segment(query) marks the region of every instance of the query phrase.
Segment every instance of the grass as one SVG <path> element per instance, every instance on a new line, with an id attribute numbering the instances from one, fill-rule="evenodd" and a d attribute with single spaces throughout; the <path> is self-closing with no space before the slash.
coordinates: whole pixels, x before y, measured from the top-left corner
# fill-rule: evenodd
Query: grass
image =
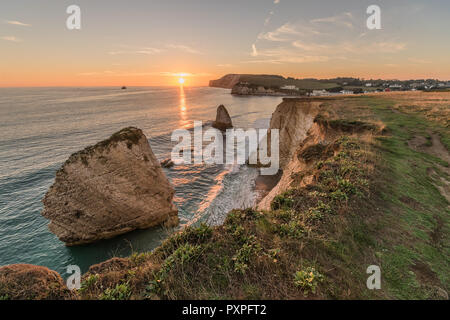
<path id="1" fill-rule="evenodd" d="M 388 291 L 394 297 L 404 299 L 419 299 L 430 298 L 437 286 L 448 292 L 450 282 L 449 273 L 448 220 L 450 211 L 446 200 L 435 187 L 435 182 L 428 174 L 428 168 L 434 167 L 443 161 L 429 155 L 415 151 L 408 147 L 408 142 L 414 135 L 422 135 L 426 137 L 430 130 L 441 133 L 444 142 L 449 140 L 449 131 L 437 122 L 431 122 L 418 114 L 394 113 L 390 110 L 396 101 L 370 98 L 365 101 L 372 109 L 377 117 L 385 123 L 390 133 L 388 137 L 379 137 L 379 150 L 383 156 L 383 174 L 379 177 L 383 180 L 380 190 L 387 209 L 386 213 L 395 225 L 388 227 L 389 240 L 380 242 L 378 249 L 381 259 L 385 281 Z M 441 238 L 436 241 L 432 239 L 432 234 L 441 223 L 442 227 Z M 423 270 L 413 270 L 414 263 L 422 262 Z M 422 281 L 417 280 L 422 277 Z"/>
<path id="2" fill-rule="evenodd" d="M 429 131 L 438 133 L 444 142 L 449 140 L 447 129 L 425 117 L 414 114 L 393 112 L 393 106 L 398 102 L 386 98 L 360 96 L 330 103 L 345 104 L 345 109 L 336 107 L 337 119 L 316 118 L 316 122 L 339 133 L 330 141 L 304 147 L 298 153 L 298 158 L 308 164 L 306 169 L 293 175 L 293 183 L 288 190 L 273 199 L 270 211 L 234 210 L 229 213 L 224 225 L 212 228 L 205 225 L 191 227 L 173 235 L 152 253 L 130 257 L 133 266 L 134 277 L 129 277 L 130 267 L 100 275 L 100 279 L 83 293 L 88 298 L 185 299 L 373 299 L 380 298 L 411 299 L 444 298 L 449 287 L 448 240 L 448 203 L 436 188 L 434 179 L 428 175 L 428 168 L 444 164 L 440 159 L 411 149 L 407 142 L 417 134 L 426 137 Z M 382 274 L 381 290 L 368 290 L 366 268 L 372 264 L 380 266 Z M 302 179 L 313 174 L 315 184 L 303 187 L 299 186 Z M 101 290 L 98 284 L 106 281 L 109 291 Z M 344 117 L 353 113 L 358 110 L 358 119 Z M 382 123 L 383 131 L 379 132 L 373 123 Z"/>
<path id="3" fill-rule="evenodd" d="M 304 164 L 301 171 L 292 173 L 292 182 L 288 189 L 274 198 L 268 211 L 250 209 L 230 211 L 223 225 L 215 227 L 204 225 L 192 226 L 172 235 L 159 247 L 149 253 L 136 253 L 125 259 L 116 259 L 94 267 L 85 275 L 79 297 L 83 299 L 306 299 L 446 299 L 450 284 L 449 247 L 449 204 L 437 188 L 438 182 L 430 173 L 430 168 L 445 178 L 445 161 L 429 154 L 413 150 L 407 143 L 415 136 L 431 137 L 430 132 L 438 134 L 449 149 L 450 133 L 444 122 L 431 120 L 439 118 L 434 108 L 433 117 L 410 108 L 394 113 L 399 102 L 396 95 L 378 95 L 324 100 L 325 111 L 330 114 L 316 118 L 316 123 L 326 135 L 314 143 L 299 147 L 296 158 Z M 381 266 L 381 290 L 370 290 L 365 286 L 368 275 L 365 271 L 369 265 Z M 301 184 L 308 177 L 313 177 L 313 183 Z M 428 138 L 426 144 L 433 144 L 432 139 Z"/>
<path id="4" fill-rule="evenodd" d="M 368 245 L 363 231 L 359 237 L 354 236 L 355 232 L 340 234 L 341 228 L 351 226 L 351 230 L 360 228 L 362 220 L 353 218 L 353 208 L 361 207 L 360 202 L 369 196 L 369 188 L 365 180 L 368 174 L 365 161 L 360 160 L 367 149 L 360 140 L 344 136 L 323 148 L 321 158 L 323 162 L 319 170 L 314 165 L 309 173 L 318 176 L 318 183 L 313 191 L 294 185 L 287 191 L 273 200 L 271 211 L 258 211 L 253 209 L 235 210 L 229 213 L 223 226 L 213 228 L 203 225 L 188 228 L 172 236 L 153 252 L 141 257 L 134 255 L 129 258 L 135 265 L 133 279 L 128 279 L 125 271 L 118 273 L 114 271 L 99 276 L 108 278 L 116 277 L 115 281 L 108 283 L 109 291 L 101 291 L 98 286 L 87 286 L 87 298 L 117 298 L 120 286 L 127 281 L 127 287 L 132 293 L 131 298 L 162 299 L 223 299 L 236 298 L 281 299 L 328 298 L 348 293 L 348 286 L 330 288 L 326 282 L 336 278 L 344 279 L 353 293 L 352 297 L 358 297 L 365 283 L 364 267 L 356 267 L 355 260 L 361 260 L 362 246 Z M 346 247 L 342 250 L 341 243 L 351 243 L 351 248 Z M 317 248 L 325 248 L 324 252 L 317 252 Z M 335 197 L 330 194 L 342 194 L 342 197 Z M 337 150 L 336 155 L 329 150 Z"/>

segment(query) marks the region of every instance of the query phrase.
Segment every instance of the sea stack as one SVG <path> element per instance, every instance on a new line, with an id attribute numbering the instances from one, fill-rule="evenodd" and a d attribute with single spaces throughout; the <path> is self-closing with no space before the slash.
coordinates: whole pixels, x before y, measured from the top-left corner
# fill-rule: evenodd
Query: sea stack
<path id="1" fill-rule="evenodd" d="M 55 182 L 48 191 L 43 200 L 44 208 L 41 215 L 50 220 L 49 228 L 58 238 L 69 246 L 89 243 L 102 239 L 107 239 L 137 229 L 143 229 L 162 224 L 173 226 L 178 224 L 178 210 L 172 202 L 174 191 L 152 151 L 147 139 L 141 129 L 129 127 L 119 131 L 107 139 L 76 153 L 72 154 L 56 174 Z"/>
<path id="2" fill-rule="evenodd" d="M 226 108 L 222 105 L 221 105 L 217 108 L 216 119 L 211 126 L 220 130 L 224 131 L 229 128 L 233 127 L 231 118 Z"/>

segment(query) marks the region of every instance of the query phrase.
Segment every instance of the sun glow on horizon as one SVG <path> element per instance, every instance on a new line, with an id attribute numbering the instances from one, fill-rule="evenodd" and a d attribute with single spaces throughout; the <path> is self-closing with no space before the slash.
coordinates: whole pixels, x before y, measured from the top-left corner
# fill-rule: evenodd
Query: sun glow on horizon
<path id="1" fill-rule="evenodd" d="M 183 85 L 185 83 L 185 79 L 181 77 L 178 79 L 179 84 Z"/>

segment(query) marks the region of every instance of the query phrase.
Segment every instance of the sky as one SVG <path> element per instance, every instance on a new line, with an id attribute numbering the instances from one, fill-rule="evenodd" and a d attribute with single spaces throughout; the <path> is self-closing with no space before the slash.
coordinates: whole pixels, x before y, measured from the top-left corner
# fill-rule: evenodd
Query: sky
<path id="1" fill-rule="evenodd" d="M 208 81 L 232 73 L 276 74 L 298 78 L 328 78 L 347 76 L 364 78 L 405 79 L 435 78 L 450 81 L 450 1 L 446 0 L 261 0 L 151 0 L 142 1 L 84 0 L 15 0 L 0 2 L 0 87 L 47 86 L 154 86 L 177 85 L 180 77 L 185 78 L 185 85 L 198 86 L 208 85 Z M 81 30 L 70 30 L 66 27 L 67 7 L 75 4 L 81 8 Z M 366 11 L 369 5 L 379 5 L 381 12 L 381 30 L 368 30 L 366 23 L 369 16 Z"/>

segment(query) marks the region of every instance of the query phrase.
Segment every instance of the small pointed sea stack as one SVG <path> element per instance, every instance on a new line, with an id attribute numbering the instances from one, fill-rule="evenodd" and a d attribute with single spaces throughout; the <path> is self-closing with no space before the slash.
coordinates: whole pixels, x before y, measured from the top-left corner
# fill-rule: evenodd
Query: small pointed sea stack
<path id="1" fill-rule="evenodd" d="M 42 215 L 50 221 L 49 228 L 58 238 L 69 246 L 90 243 L 101 239 L 105 239 L 137 229 L 142 229 L 161 224 L 175 226 L 178 222 L 178 212 L 172 201 L 174 191 L 152 151 L 147 139 L 140 128 L 128 127 L 114 134 L 109 138 L 72 155 L 57 172 L 54 184 L 49 189 L 43 200 L 44 208 Z"/>
<path id="2" fill-rule="evenodd" d="M 216 119 L 211 126 L 220 130 L 224 131 L 229 128 L 233 127 L 231 118 L 226 108 L 222 105 L 220 105 L 217 109 Z"/>

